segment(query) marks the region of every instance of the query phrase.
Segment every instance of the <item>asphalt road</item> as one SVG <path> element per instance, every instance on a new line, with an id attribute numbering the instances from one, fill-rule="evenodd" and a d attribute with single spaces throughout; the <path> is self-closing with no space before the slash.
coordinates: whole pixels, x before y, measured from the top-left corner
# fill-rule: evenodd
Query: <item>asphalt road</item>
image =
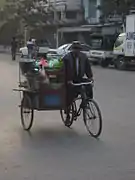
<path id="1" fill-rule="evenodd" d="M 23 131 L 20 122 L 20 116 L 18 107 L 17 107 L 20 101 L 17 93 L 12 92 L 12 88 L 17 87 L 18 77 L 18 67 L 16 62 L 12 62 L 8 55 L 0 55 L 0 118 L 0 180 L 82 180 L 135 180 L 135 72 L 122 72 L 111 69 L 103 69 L 99 67 L 94 67 L 93 69 L 96 83 L 95 84 L 95 97 L 101 108 L 103 115 L 103 131 L 99 140 L 96 140 L 90 137 L 85 129 L 80 117 L 79 121 L 74 124 L 71 130 L 64 127 L 60 118 L 59 112 L 49 112 L 36 113 L 35 118 L 35 122 L 32 130 L 29 134 Z"/>

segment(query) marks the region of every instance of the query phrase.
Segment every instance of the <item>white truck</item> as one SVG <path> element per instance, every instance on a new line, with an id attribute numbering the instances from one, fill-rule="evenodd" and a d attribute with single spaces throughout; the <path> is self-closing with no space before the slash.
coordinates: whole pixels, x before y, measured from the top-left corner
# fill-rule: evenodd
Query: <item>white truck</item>
<path id="1" fill-rule="evenodd" d="M 113 49 L 114 43 L 116 39 L 117 38 L 113 35 L 104 35 L 100 33 L 100 34 L 95 33 L 91 35 L 90 36 L 90 48 L 91 46 L 90 55 L 90 61 L 94 64 L 99 64 L 103 67 L 106 67 L 110 65 L 108 64 L 112 64 L 113 56 Z"/>
<path id="2" fill-rule="evenodd" d="M 135 66 L 135 14 L 131 14 L 133 15 L 127 15 L 126 20 L 126 30 L 125 32 L 120 34 L 117 39 L 114 45 L 113 53 L 114 55 L 114 64 L 117 69 L 122 70 L 123 70 L 129 67 L 130 66 Z"/>

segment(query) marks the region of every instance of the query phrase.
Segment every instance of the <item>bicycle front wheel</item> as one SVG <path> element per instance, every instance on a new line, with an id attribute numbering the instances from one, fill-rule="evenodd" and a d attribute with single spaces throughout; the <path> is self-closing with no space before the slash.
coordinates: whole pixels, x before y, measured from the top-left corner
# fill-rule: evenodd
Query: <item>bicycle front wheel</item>
<path id="1" fill-rule="evenodd" d="M 94 100 L 90 99 L 89 99 L 86 104 L 83 110 L 83 114 L 84 122 L 85 125 L 87 130 L 92 137 L 98 138 L 100 135 L 102 131 L 102 117 L 100 109 L 98 105 Z"/>

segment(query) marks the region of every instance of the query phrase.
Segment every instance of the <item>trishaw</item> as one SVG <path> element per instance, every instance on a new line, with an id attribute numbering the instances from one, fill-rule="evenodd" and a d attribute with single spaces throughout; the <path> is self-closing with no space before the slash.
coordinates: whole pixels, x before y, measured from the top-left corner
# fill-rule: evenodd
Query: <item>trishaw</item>
<path id="1" fill-rule="evenodd" d="M 53 69 L 49 68 L 45 68 L 45 71 L 49 80 L 49 83 L 43 82 L 38 76 L 39 70 L 35 65 L 35 59 L 28 59 L 24 57 L 24 58 L 20 59 L 19 64 L 19 85 L 17 89 L 14 89 L 14 91 L 19 91 L 20 93 L 21 102 L 20 106 L 21 122 L 24 129 L 24 130 L 29 131 L 31 128 L 33 124 L 34 114 L 35 111 L 52 111 L 56 110 L 60 111 L 60 114 L 63 122 L 65 126 L 70 127 L 74 123 L 72 122 L 76 121 L 81 114 L 82 111 L 83 113 L 83 117 L 84 123 L 90 135 L 96 138 L 101 134 L 102 128 L 102 119 L 101 112 L 99 108 L 97 103 L 92 99 L 88 99 L 86 96 L 84 89 L 86 84 L 91 83 L 93 82 L 74 84 L 72 83 L 73 86 L 79 86 L 80 88 L 80 96 L 73 100 L 73 101 L 70 107 L 70 119 L 68 123 L 66 121 L 66 94 L 67 94 L 66 90 L 64 74 L 64 68 L 57 69 L 53 68 Z M 93 129 L 92 127 L 95 122 L 97 127 Z M 78 109 L 78 103 L 76 103 L 77 101 L 81 102 Z M 25 77 L 25 82 L 24 80 Z"/>

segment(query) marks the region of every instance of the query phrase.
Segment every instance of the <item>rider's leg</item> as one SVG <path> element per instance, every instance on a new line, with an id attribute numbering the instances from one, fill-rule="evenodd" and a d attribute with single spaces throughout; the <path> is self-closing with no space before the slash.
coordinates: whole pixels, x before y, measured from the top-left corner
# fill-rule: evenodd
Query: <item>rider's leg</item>
<path id="1" fill-rule="evenodd" d="M 88 98 L 93 99 L 93 90 L 92 85 L 87 85 L 86 88 L 86 93 Z"/>
<path id="2" fill-rule="evenodd" d="M 68 85 L 67 92 L 67 101 L 66 99 L 67 103 L 66 101 L 67 105 L 66 111 L 67 117 L 66 119 L 67 123 L 70 121 L 70 115 L 71 105 L 73 101 L 75 94 L 75 88 L 70 85 Z"/>
<path id="3" fill-rule="evenodd" d="M 93 89 L 92 84 L 91 86 L 90 84 L 86 86 L 86 93 L 88 98 L 93 99 Z M 89 79 L 85 78 L 81 80 L 84 82 L 89 82 Z"/>

